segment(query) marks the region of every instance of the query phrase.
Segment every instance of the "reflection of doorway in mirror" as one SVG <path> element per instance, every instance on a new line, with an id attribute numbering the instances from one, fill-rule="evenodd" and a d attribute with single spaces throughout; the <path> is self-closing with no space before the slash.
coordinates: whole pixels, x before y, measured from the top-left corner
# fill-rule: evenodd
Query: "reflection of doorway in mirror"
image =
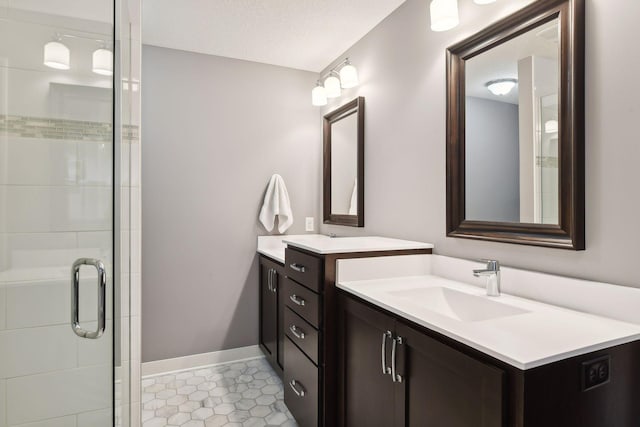
<path id="1" fill-rule="evenodd" d="M 535 201 L 536 223 L 547 224 L 559 224 L 559 196 L 558 192 L 559 186 L 558 152 L 558 98 L 557 94 L 539 97 L 539 112 L 540 122 L 536 152 L 536 160 L 535 171 L 537 188 Z"/>
<path id="2" fill-rule="evenodd" d="M 519 97 L 520 163 L 520 222 L 542 224 L 558 224 L 559 212 L 557 129 L 558 125 L 558 77 L 557 70 L 559 66 L 557 59 L 540 55 L 531 55 L 518 60 Z"/>

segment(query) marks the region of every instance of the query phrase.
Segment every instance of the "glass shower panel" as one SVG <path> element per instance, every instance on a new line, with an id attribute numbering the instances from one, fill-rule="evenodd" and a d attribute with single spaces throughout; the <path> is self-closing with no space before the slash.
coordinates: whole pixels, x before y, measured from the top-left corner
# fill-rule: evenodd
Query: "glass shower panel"
<path id="1" fill-rule="evenodd" d="M 105 427 L 114 425 L 113 406 L 114 392 L 113 329 L 114 140 L 113 55 L 114 13 L 112 0 L 0 0 L 0 427 L 28 425 Z M 77 280 L 77 305 L 72 297 L 71 265 L 83 257 Z M 75 333 L 71 326 L 74 309 L 78 312 L 78 327 Z M 99 331 L 94 338 L 84 331 Z M 104 266 L 104 276 L 94 266 Z M 103 276 L 106 284 L 103 292 L 100 281 Z M 102 318 L 105 332 L 99 332 Z M 101 305 L 100 292 L 106 297 Z"/>

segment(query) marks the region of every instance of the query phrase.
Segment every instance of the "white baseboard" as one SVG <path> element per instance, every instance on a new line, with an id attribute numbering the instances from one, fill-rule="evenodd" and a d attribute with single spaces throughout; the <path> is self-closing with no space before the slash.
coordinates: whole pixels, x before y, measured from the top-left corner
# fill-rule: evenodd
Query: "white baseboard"
<path id="1" fill-rule="evenodd" d="M 198 354 L 175 358 L 142 363 L 142 376 L 145 377 L 185 370 L 240 360 L 255 358 L 264 356 L 258 345 L 250 346 L 207 353 Z"/>

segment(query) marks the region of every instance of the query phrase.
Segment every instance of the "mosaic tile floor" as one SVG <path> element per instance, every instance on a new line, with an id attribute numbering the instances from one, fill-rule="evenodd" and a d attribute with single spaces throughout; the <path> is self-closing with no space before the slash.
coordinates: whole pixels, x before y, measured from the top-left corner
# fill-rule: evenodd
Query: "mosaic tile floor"
<path id="1" fill-rule="evenodd" d="M 186 427 L 254 427 L 275 426 L 298 427 L 284 403 L 283 384 L 264 357 L 175 373 L 144 378 L 142 382 L 142 415 L 143 427 L 181 426 Z"/>

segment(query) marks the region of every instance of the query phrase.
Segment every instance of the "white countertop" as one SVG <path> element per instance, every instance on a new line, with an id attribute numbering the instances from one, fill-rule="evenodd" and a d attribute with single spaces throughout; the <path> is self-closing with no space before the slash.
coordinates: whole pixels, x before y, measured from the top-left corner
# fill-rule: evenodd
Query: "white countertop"
<path id="1" fill-rule="evenodd" d="M 296 247 L 320 254 L 387 251 L 425 249 L 430 249 L 434 247 L 431 243 L 427 243 L 374 236 L 358 237 L 331 237 L 323 235 L 316 234 L 310 235 L 283 236 L 283 242 L 291 246 Z"/>
<path id="2" fill-rule="evenodd" d="M 283 241 L 283 239 L 291 236 L 279 235 L 277 236 L 258 236 L 257 252 L 283 264 L 284 264 L 285 260 L 285 249 L 286 245 Z"/>
<path id="3" fill-rule="evenodd" d="M 423 275 L 372 280 L 340 281 L 338 287 L 388 311 L 460 342 L 520 369 L 529 369 L 575 356 L 630 342 L 640 339 L 640 325 L 615 320 L 504 294 L 498 297 L 486 297 L 484 289 L 432 275 Z M 433 288 L 434 287 L 447 288 L 478 296 L 518 309 L 524 312 L 486 320 L 472 321 L 457 320 L 425 308 L 418 298 L 406 298 L 393 293 L 404 290 Z"/>
<path id="4" fill-rule="evenodd" d="M 258 236 L 258 244 L 257 249 L 258 253 L 262 254 L 281 263 L 285 262 L 285 249 L 287 245 L 303 249 L 320 254 L 366 252 L 421 249 L 426 249 L 433 248 L 433 244 L 373 236 L 361 237 L 330 237 L 325 235 L 315 234 L 302 235 Z"/>

